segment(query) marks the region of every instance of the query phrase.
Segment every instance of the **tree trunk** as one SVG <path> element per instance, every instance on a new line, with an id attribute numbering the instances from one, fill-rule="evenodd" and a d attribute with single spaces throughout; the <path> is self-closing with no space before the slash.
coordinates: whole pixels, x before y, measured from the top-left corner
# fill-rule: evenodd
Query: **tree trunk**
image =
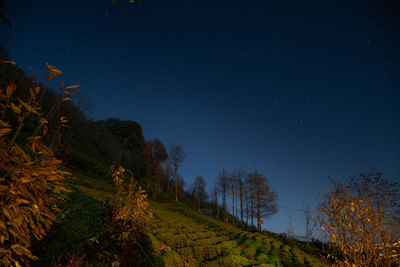
<path id="1" fill-rule="evenodd" d="M 248 208 L 249 204 L 248 206 L 249 202 L 247 194 L 246 197 L 246 228 L 248 231 L 248 225 L 249 211 L 249 206 Z"/>
<path id="2" fill-rule="evenodd" d="M 242 183 L 240 178 L 239 183 L 239 189 L 240 193 L 239 191 L 240 205 L 240 214 L 241 218 L 240 216 L 241 224 L 240 222 L 241 226 L 241 229 L 243 229 L 243 210 L 242 195 Z"/>
<path id="3" fill-rule="evenodd" d="M 218 192 L 215 192 L 216 207 L 217 216 L 216 214 L 216 217 L 218 221 L 219 219 L 219 209 L 218 196 Z"/>
<path id="4" fill-rule="evenodd" d="M 254 225 L 253 221 L 254 219 L 254 199 L 251 195 L 250 197 L 251 203 L 251 226 L 253 229 Z"/>
<path id="5" fill-rule="evenodd" d="M 258 194 L 257 199 L 257 221 L 258 219 L 257 224 L 257 228 L 258 232 L 261 232 L 261 227 L 260 220 L 261 222 L 260 206 L 260 197 Z"/>
<path id="6" fill-rule="evenodd" d="M 175 171 L 174 169 L 175 177 L 175 187 L 176 199 L 176 203 L 178 200 L 178 177 L 177 170 L 177 166 L 175 166 Z"/>
<path id="7" fill-rule="evenodd" d="M 224 222 L 227 223 L 226 208 L 226 184 L 223 184 L 223 212 Z"/>
<path id="8" fill-rule="evenodd" d="M 201 213 L 200 210 L 200 198 L 198 195 L 198 212 Z"/>
<path id="9" fill-rule="evenodd" d="M 232 208 L 233 222 L 234 224 L 235 218 L 235 201 L 234 190 L 234 186 L 232 181 Z"/>

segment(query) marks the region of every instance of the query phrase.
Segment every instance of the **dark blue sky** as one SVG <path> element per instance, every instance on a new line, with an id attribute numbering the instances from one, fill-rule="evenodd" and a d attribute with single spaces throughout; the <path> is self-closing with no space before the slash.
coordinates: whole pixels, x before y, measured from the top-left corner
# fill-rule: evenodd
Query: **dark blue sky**
<path id="1" fill-rule="evenodd" d="M 348 177 L 373 168 L 384 172 L 386 176 L 395 180 L 400 179 L 400 38 L 400 7 L 388 1 L 238 1 L 234 0 L 202 1 L 144 0 L 131 5 L 128 0 L 118 0 L 113 5 L 110 0 L 34 1 L 8 0 L 6 14 L 13 24 L 11 29 L 1 24 L 0 45 L 7 46 L 11 57 L 26 71 L 43 69 L 46 61 L 64 71 L 64 80 L 81 84 L 80 90 L 92 107 L 89 116 L 96 119 L 115 117 L 138 121 L 142 126 L 146 139 L 158 137 L 167 146 L 176 143 L 182 144 L 189 156 L 181 173 L 189 186 L 197 175 L 202 175 L 210 185 L 222 167 L 230 170 L 241 167 L 251 170 L 257 169 L 268 177 L 279 196 L 279 206 L 301 209 L 306 202 L 314 205 L 317 194 L 329 187 L 328 176 L 335 178 Z M 287 229 L 288 213 L 292 216 L 297 234 L 303 234 L 303 215 L 297 211 L 281 208 L 279 212 L 264 224 L 265 229 L 283 233 Z"/>

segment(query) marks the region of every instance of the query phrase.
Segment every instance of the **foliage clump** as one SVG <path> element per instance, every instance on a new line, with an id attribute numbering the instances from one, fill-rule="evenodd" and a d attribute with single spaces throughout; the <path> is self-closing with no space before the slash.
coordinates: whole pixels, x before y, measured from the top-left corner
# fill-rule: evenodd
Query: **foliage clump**
<path id="1" fill-rule="evenodd" d="M 138 242 L 144 232 L 146 226 L 152 218 L 153 216 L 149 209 L 149 203 L 145 190 L 140 187 L 136 187 L 136 184 L 132 176 L 130 183 L 126 189 L 124 180 L 125 176 L 125 170 L 121 165 L 116 169 L 113 165 L 112 170 L 112 175 L 116 191 L 114 204 L 113 219 L 113 223 L 116 229 L 116 237 L 118 245 L 121 248 L 122 254 L 130 252 L 135 245 L 140 245 Z"/>
<path id="2" fill-rule="evenodd" d="M 352 188 L 355 180 L 348 186 L 342 183 L 334 184 L 329 193 L 325 194 L 319 209 L 320 214 L 317 218 L 320 224 L 321 229 L 329 242 L 333 252 L 328 257 L 332 258 L 336 266 L 350 265 L 355 266 L 400 266 L 400 242 L 398 234 L 399 225 L 397 219 L 391 211 L 396 207 L 399 200 L 398 194 L 390 194 L 398 185 L 394 183 L 391 187 L 382 186 L 389 184 L 387 180 L 382 178 L 380 173 L 371 173 L 369 174 L 361 174 L 356 188 Z"/>
<path id="3" fill-rule="evenodd" d="M 51 147 L 47 146 L 43 140 L 48 131 L 48 115 L 43 115 L 38 100 L 40 93 L 40 86 L 35 86 L 29 89 L 30 100 L 24 100 L 16 96 L 15 91 L 19 89 L 14 82 L 10 82 L 5 89 L 0 89 L 0 208 L 0 264 L 8 266 L 13 265 L 17 266 L 21 263 L 26 266 L 30 265 L 29 261 L 37 259 L 30 250 L 32 239 L 42 239 L 50 229 L 52 224 L 56 221 L 56 215 L 59 211 L 56 201 L 60 200 L 62 191 L 68 191 L 65 186 L 65 175 L 70 174 L 61 169 L 61 161 L 57 159 Z M 20 136 L 27 120 L 36 121 L 36 129 L 31 132 L 31 136 L 26 139 Z M 48 79 L 63 73 L 51 65 L 47 65 Z M 60 128 L 66 125 L 67 120 L 63 116 L 60 120 Z M 68 101 L 72 99 L 65 95 L 60 101 Z M 64 91 L 69 93 L 66 87 L 62 85 Z M 35 83 L 35 77 L 31 79 Z"/>

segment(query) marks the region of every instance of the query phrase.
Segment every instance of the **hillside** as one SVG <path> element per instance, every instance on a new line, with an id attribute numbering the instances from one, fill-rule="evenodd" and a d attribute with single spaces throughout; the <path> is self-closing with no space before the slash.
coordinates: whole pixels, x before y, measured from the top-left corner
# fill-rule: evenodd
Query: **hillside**
<path id="1" fill-rule="evenodd" d="M 200 214 L 188 205 L 180 202 L 176 203 L 172 201 L 163 203 L 152 200 L 150 206 L 154 217 L 147 229 L 147 239 L 142 242 L 145 252 L 151 259 L 151 264 L 148 260 L 138 265 L 157 266 L 328 266 L 318 259 L 302 251 L 292 241 L 290 245 L 278 239 L 271 233 L 266 232 L 260 233 L 251 233 Z M 93 222 L 93 218 L 88 218 L 83 221 L 89 225 L 76 226 L 76 217 L 81 215 L 95 217 L 102 216 L 104 203 L 112 198 L 112 186 L 106 183 L 75 172 L 70 185 L 76 190 L 68 202 L 67 214 L 62 220 L 60 226 L 66 223 L 65 227 L 59 227 L 54 230 L 69 232 L 61 236 L 65 239 L 71 238 L 73 240 L 63 240 L 64 244 L 73 244 L 83 250 L 91 250 L 90 242 L 84 239 L 95 235 L 101 243 L 107 243 L 106 230 L 106 220 Z M 112 250 L 105 245 L 96 249 L 111 250 L 103 253 L 112 255 Z M 50 235 L 50 239 L 54 238 L 56 242 L 60 237 Z M 93 210 L 97 202 L 97 212 Z M 85 236 L 81 240 L 76 236 Z M 52 247 L 49 243 L 44 247 Z"/>
<path id="2" fill-rule="evenodd" d="M 266 233 L 252 233 L 238 229 L 238 228 L 213 219 L 200 214 L 181 203 L 166 203 L 152 202 L 152 211 L 154 212 L 155 218 L 149 227 L 150 237 L 151 238 L 155 255 L 161 255 L 165 266 L 250 266 L 325 266 L 320 261 L 297 248 L 284 243 L 272 237 Z"/>

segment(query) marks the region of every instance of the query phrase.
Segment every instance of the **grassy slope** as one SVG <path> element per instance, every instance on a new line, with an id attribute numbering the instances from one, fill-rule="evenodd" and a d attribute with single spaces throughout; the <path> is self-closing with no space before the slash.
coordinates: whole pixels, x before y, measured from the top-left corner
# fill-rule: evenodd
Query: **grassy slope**
<path id="1" fill-rule="evenodd" d="M 151 201 L 151 209 L 154 214 L 154 218 L 148 228 L 149 236 L 153 249 L 153 256 L 163 261 L 166 266 L 250 266 L 326 266 L 317 259 L 305 253 L 296 247 L 291 246 L 280 241 L 267 233 L 250 233 L 200 214 L 183 203 L 163 203 Z M 101 182 L 75 172 L 71 182 L 78 191 L 100 201 L 112 198 L 112 186 L 105 182 Z"/>
<path id="2" fill-rule="evenodd" d="M 277 239 L 276 235 L 267 233 L 251 233 L 200 214 L 194 209 L 185 204 L 172 202 L 166 203 L 151 201 L 151 207 L 154 217 L 148 228 L 148 235 L 153 249 L 152 254 L 156 262 L 163 262 L 165 266 L 277 266 L 326 266 L 320 260 L 304 252 L 296 246 L 296 242 L 291 242 L 290 245 Z M 107 171 L 110 163 L 99 155 L 93 157 L 84 147 L 74 146 L 75 158 L 80 165 L 88 167 L 84 173 L 74 170 L 70 182 L 75 189 L 99 201 L 112 199 L 113 193 L 113 188 L 111 184 L 102 179 L 89 177 L 93 166 L 102 173 Z"/>
<path id="3" fill-rule="evenodd" d="M 326 266 L 317 259 L 305 253 L 296 247 L 292 247 L 272 237 L 267 233 L 251 233 L 202 215 L 180 203 L 164 203 L 152 202 L 151 207 L 155 217 L 149 227 L 150 237 L 152 241 L 155 254 L 160 255 L 167 266 L 235 266 L 242 265 L 246 266 L 250 265 L 255 266 Z"/>

